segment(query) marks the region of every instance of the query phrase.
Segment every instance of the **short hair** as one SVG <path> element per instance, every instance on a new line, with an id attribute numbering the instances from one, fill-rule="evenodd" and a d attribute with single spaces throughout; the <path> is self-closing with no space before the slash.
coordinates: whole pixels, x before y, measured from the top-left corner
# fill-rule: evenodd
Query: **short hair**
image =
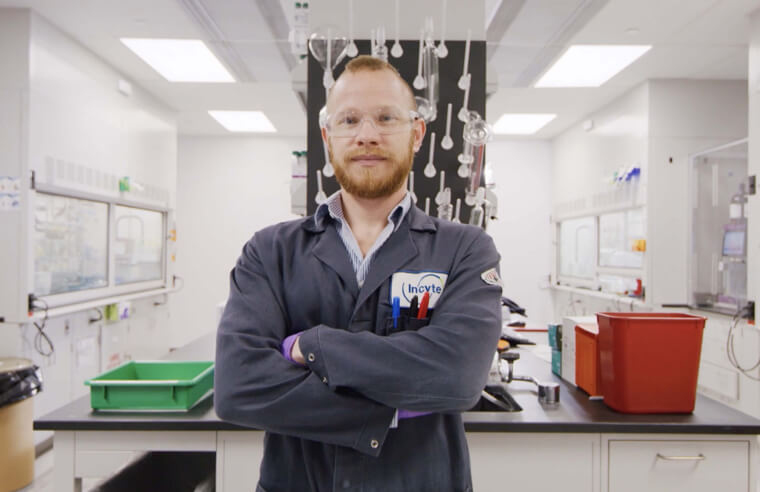
<path id="1" fill-rule="evenodd" d="M 359 55 L 347 63 L 338 79 L 347 73 L 372 72 L 387 70 L 391 72 L 402 82 L 408 93 L 411 106 L 416 111 L 417 105 L 413 90 L 409 83 L 404 79 L 396 68 L 388 62 L 376 57 L 368 55 Z M 332 92 L 332 87 L 328 92 L 328 100 Z"/>

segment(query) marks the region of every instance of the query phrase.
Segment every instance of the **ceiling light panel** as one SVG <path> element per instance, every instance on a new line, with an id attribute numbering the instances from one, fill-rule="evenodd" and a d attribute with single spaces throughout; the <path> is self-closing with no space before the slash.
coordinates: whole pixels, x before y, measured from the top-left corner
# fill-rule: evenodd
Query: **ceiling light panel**
<path id="1" fill-rule="evenodd" d="M 556 114 L 549 114 L 505 113 L 499 118 L 493 126 L 493 130 L 497 134 L 528 135 L 533 134 L 537 132 L 556 117 Z"/>
<path id="2" fill-rule="evenodd" d="M 268 133 L 273 133 L 277 131 L 275 127 L 263 112 L 259 111 L 209 111 L 209 114 L 226 129 L 231 132 L 245 132 Z"/>
<path id="3" fill-rule="evenodd" d="M 171 82 L 235 82 L 233 77 L 202 41 L 189 39 L 151 39 L 121 38 L 122 43 L 126 46 L 167 80 Z"/>
<path id="4" fill-rule="evenodd" d="M 651 45 L 572 45 L 535 84 L 536 88 L 557 87 L 599 87 L 651 49 Z"/>

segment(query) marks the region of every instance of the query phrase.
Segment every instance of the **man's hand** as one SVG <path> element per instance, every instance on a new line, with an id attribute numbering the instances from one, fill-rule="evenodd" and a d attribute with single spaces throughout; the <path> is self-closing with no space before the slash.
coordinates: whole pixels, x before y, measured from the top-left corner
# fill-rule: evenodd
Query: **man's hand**
<path id="1" fill-rule="evenodd" d="M 305 365 L 305 360 L 302 353 L 300 349 L 300 335 L 296 340 L 291 350 L 291 357 L 293 361 L 300 364 Z"/>

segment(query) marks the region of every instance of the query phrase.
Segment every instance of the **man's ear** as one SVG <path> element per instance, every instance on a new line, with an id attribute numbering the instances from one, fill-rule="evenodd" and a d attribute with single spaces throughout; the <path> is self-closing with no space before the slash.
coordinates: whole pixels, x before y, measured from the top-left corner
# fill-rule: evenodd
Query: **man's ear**
<path id="1" fill-rule="evenodd" d="M 421 147 L 426 131 L 426 122 L 421 118 L 417 118 L 419 119 L 414 120 L 413 130 L 414 134 L 414 138 L 413 149 L 415 153 L 418 152 Z"/>
<path id="2" fill-rule="evenodd" d="M 328 138 L 326 128 L 322 127 L 320 129 L 323 142 L 326 144 L 328 143 Z"/>

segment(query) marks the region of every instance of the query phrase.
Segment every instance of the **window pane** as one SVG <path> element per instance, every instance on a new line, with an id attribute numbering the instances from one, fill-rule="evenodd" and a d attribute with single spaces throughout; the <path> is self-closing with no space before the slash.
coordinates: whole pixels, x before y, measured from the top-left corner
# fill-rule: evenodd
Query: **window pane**
<path id="1" fill-rule="evenodd" d="M 601 215 L 599 221 L 600 234 L 599 243 L 599 265 L 605 267 L 639 268 L 643 267 L 643 260 L 645 248 L 645 233 L 646 227 L 644 209 L 636 209 L 623 212 Z"/>
<path id="2" fill-rule="evenodd" d="M 122 206 L 115 206 L 115 234 L 114 247 L 115 269 L 115 281 L 117 285 L 150 280 L 159 280 L 163 278 L 163 248 L 164 240 L 163 213 L 154 211 Z"/>
<path id="3" fill-rule="evenodd" d="M 104 203 L 40 193 L 36 193 L 34 219 L 35 263 L 34 293 L 38 296 L 63 293 L 103 287 L 107 286 L 107 273 L 108 205 Z"/>
<path id="4" fill-rule="evenodd" d="M 594 236 L 595 217 L 585 217 L 576 219 L 567 220 L 560 223 L 560 276 L 567 276 L 594 279 L 594 253 L 595 249 Z"/>

